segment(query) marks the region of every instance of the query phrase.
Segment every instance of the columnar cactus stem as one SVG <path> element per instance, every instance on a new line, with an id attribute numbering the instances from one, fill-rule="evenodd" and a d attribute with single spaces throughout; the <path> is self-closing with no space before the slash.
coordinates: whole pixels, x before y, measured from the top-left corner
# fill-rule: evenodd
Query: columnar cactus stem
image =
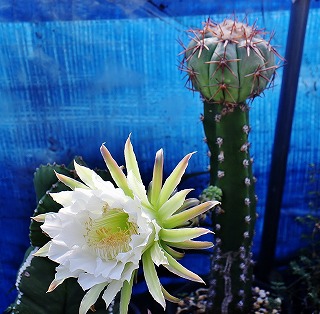
<path id="1" fill-rule="evenodd" d="M 256 218 L 256 199 L 254 193 L 254 179 L 252 173 L 252 162 L 250 158 L 248 137 L 249 129 L 247 106 L 243 104 L 235 107 L 231 113 L 224 113 L 225 109 L 224 105 L 215 105 L 218 109 L 216 115 L 220 115 L 219 119 L 210 115 L 204 117 L 204 124 L 209 123 L 210 119 L 214 119 L 211 124 L 215 126 L 215 140 L 213 141 L 215 153 L 211 155 L 211 163 L 217 166 L 210 169 L 211 184 L 220 188 L 223 192 L 221 206 L 217 208 L 213 217 L 213 227 L 216 237 L 215 241 L 216 246 L 212 266 L 211 297 L 208 301 L 212 308 L 212 313 L 236 313 L 248 308 L 250 304 L 252 269 L 251 247 L 254 231 L 254 226 Z M 205 107 L 213 105 L 205 102 Z"/>
<path id="2" fill-rule="evenodd" d="M 181 68 L 188 76 L 188 82 L 192 90 L 199 91 L 204 102 L 203 124 L 207 143 L 210 150 L 210 184 L 222 190 L 221 207 L 216 207 L 212 217 L 213 229 L 215 233 L 215 248 L 212 264 L 212 279 L 210 283 L 207 313 L 249 313 L 250 311 L 253 266 L 251 249 L 256 217 L 256 199 L 252 166 L 253 161 L 250 155 L 248 136 L 250 131 L 249 116 L 249 107 L 246 103 L 247 99 L 253 99 L 260 94 L 272 82 L 276 68 L 274 55 L 279 56 L 275 49 L 270 45 L 270 41 L 260 37 L 265 33 L 255 27 L 235 20 L 225 20 L 220 25 L 208 19 L 204 24 L 204 28 L 199 30 L 189 30 L 191 41 L 183 51 L 184 57 Z"/>

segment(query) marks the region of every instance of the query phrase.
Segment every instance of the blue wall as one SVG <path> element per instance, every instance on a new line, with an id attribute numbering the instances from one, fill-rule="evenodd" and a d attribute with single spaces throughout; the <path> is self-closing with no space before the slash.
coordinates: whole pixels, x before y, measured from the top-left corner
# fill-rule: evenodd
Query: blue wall
<path id="1" fill-rule="evenodd" d="M 258 27 L 277 31 L 273 43 L 280 53 L 284 55 L 289 19 L 290 1 L 227 1 L 224 6 L 203 1 L 197 3 L 174 1 L 153 2 L 133 1 L 129 7 L 126 1 L 95 1 L 93 6 L 92 1 L 2 1 L 0 3 L 0 122 L 0 189 L 1 193 L 0 222 L 0 311 L 13 300 L 16 273 L 28 244 L 28 231 L 29 219 L 36 205 L 32 180 L 35 168 L 48 162 L 68 163 L 74 155 L 82 155 L 91 167 L 105 167 L 99 152 L 100 143 L 105 142 L 119 163 L 123 162 L 123 145 L 128 134 L 132 132 L 132 139 L 145 181 L 150 179 L 155 151 L 163 146 L 165 153 L 165 167 L 167 174 L 186 153 L 197 150 L 188 169 L 188 174 L 204 173 L 190 178 L 183 184 L 196 188 L 196 197 L 209 180 L 206 171 L 208 163 L 207 149 L 202 140 L 204 136 L 199 116 L 203 110 L 199 96 L 184 88 L 183 74 L 177 70 L 178 56 L 181 49 L 176 39 L 188 40 L 184 31 L 192 26 L 197 28 L 208 15 L 219 22 L 230 12 L 236 11 L 240 20 L 247 14 L 250 22 L 257 20 Z M 285 258 L 300 247 L 301 227 L 293 221 L 296 216 L 309 212 L 309 197 L 308 172 L 310 163 L 319 163 L 320 143 L 320 81 L 319 2 L 313 2 L 310 11 L 293 128 L 279 232 L 277 255 L 278 259 Z M 282 77 L 280 69 L 274 88 L 265 92 L 265 97 L 256 99 L 252 105 L 251 118 L 252 153 L 255 159 L 255 173 L 258 178 L 257 191 L 260 200 L 258 206 L 260 217 L 257 226 L 255 253 L 259 252 L 259 247 L 275 123 Z M 187 261 L 192 265 L 192 258 Z"/>

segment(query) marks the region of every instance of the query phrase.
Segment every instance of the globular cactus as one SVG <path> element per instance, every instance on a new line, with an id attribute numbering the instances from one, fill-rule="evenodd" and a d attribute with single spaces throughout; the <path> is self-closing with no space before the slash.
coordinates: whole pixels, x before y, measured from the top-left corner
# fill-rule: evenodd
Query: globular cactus
<path id="1" fill-rule="evenodd" d="M 215 248 L 212 263 L 212 277 L 210 284 L 207 308 L 207 313 L 250 313 L 253 266 L 251 247 L 253 238 L 256 215 L 256 198 L 254 185 L 255 181 L 252 171 L 253 158 L 250 157 L 248 135 L 250 131 L 249 118 L 249 107 L 246 101 L 260 95 L 263 91 L 273 80 L 276 68 L 275 57 L 280 57 L 269 41 L 262 36 L 266 33 L 254 26 L 239 22 L 235 19 L 226 19 L 220 24 L 215 23 L 209 19 L 204 24 L 203 29 L 189 30 L 191 40 L 188 46 L 184 48 L 181 69 L 187 73 L 188 77 L 189 88 L 195 91 L 199 91 L 204 102 L 204 113 L 202 117 L 207 142 L 210 152 L 210 184 L 220 189 L 222 193 L 221 206 L 216 208 L 212 216 L 213 228 L 215 235 Z"/>
<path id="2" fill-rule="evenodd" d="M 267 41 L 260 36 L 265 33 L 253 26 L 239 22 L 235 20 L 226 19 L 220 24 L 216 24 L 208 18 L 203 29 L 189 31 L 193 36 L 189 44 L 184 51 L 184 69 L 189 75 L 192 88 L 200 92 L 203 98 L 208 101 L 219 103 L 237 104 L 245 102 L 249 98 L 253 98 L 261 93 L 272 80 L 276 68 L 274 55 L 278 55 L 275 49 L 271 45 L 269 40 Z"/>

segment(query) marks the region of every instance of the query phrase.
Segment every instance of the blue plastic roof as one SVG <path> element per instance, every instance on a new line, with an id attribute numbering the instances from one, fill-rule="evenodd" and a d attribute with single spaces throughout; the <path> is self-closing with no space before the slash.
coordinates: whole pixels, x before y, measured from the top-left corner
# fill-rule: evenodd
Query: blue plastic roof
<path id="1" fill-rule="evenodd" d="M 163 146 L 165 153 L 165 169 L 168 174 L 187 152 L 196 151 L 188 169 L 189 178 L 183 184 L 188 187 L 196 187 L 195 196 L 208 184 L 207 163 L 207 148 L 202 140 L 204 136 L 199 116 L 203 110 L 200 97 L 184 88 L 183 75 L 177 70 L 178 58 L 181 48 L 177 42 L 178 38 L 187 41 L 185 30 L 191 27 L 198 27 L 209 16 L 218 22 L 235 12 L 239 20 L 247 16 L 249 22 L 257 21 L 258 27 L 277 31 L 273 42 L 280 54 L 284 55 L 288 28 L 291 1 L 151 1 L 138 0 L 134 1 L 93 1 L 1 0 L 0 5 L 0 104 L 1 112 L 0 135 L 0 188 L 1 194 L 0 225 L 1 234 L 0 241 L 0 311 L 12 301 L 16 273 L 28 244 L 29 219 L 36 205 L 32 181 L 35 168 L 49 162 L 68 163 L 74 155 L 82 155 L 91 167 L 105 167 L 99 152 L 100 143 L 105 142 L 119 163 L 123 162 L 123 144 L 128 135 L 132 131 L 132 139 L 145 181 L 149 181 L 155 152 Z M 277 255 L 279 259 L 288 256 L 300 247 L 301 227 L 294 222 L 295 217 L 309 212 L 310 188 L 308 181 L 310 163 L 320 163 L 320 91 L 320 52 L 319 30 L 320 2 L 312 0 L 307 28 L 287 170 L 287 175 L 278 238 Z M 280 70 L 273 89 L 265 92 L 265 97 L 254 100 L 251 112 L 251 151 L 255 159 L 254 171 L 258 179 L 257 187 L 259 219 L 257 225 L 255 253 L 259 252 L 259 247 L 275 126 L 282 75 Z"/>

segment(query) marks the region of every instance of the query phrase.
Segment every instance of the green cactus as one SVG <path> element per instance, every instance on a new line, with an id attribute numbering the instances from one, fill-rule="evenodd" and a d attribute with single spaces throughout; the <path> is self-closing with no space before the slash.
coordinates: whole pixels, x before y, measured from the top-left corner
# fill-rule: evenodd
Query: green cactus
<path id="1" fill-rule="evenodd" d="M 272 82 L 277 66 L 275 62 L 275 56 L 280 57 L 270 43 L 261 36 L 265 33 L 254 26 L 228 19 L 219 24 L 208 19 L 204 24 L 204 29 L 190 30 L 191 40 L 188 46 L 183 48 L 184 58 L 180 68 L 187 73 L 190 90 L 199 91 L 204 102 L 204 113 L 202 117 L 206 139 L 210 152 L 210 184 L 216 188 L 221 189 L 221 207 L 216 207 L 212 217 L 213 229 L 215 233 L 215 248 L 212 263 L 212 278 L 210 282 L 209 295 L 207 306 L 207 313 L 250 313 L 253 265 L 251 249 L 256 217 L 256 198 L 254 186 L 255 180 L 252 171 L 253 158 L 250 157 L 248 135 L 250 131 L 249 116 L 249 107 L 246 101 L 260 95 L 267 86 Z"/>

